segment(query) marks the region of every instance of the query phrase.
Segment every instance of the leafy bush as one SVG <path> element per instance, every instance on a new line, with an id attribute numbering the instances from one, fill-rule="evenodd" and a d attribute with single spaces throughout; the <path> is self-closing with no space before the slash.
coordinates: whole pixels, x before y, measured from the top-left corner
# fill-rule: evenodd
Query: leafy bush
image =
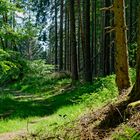
<path id="1" fill-rule="evenodd" d="M 47 65 L 45 61 L 43 60 L 36 60 L 32 61 L 28 61 L 28 63 L 27 64 L 30 71 L 30 72 L 36 76 L 44 76 L 49 73 L 50 73 L 54 70 L 54 66 L 52 65 Z"/>
<path id="2" fill-rule="evenodd" d="M 8 51 L 10 50 L 5 51 L 2 49 L 0 49 L 0 85 L 1 85 L 8 82 L 16 80 L 23 77 L 23 74 L 26 68 L 26 64 L 25 60 L 23 60 L 20 56 L 20 54 L 14 51 Z"/>

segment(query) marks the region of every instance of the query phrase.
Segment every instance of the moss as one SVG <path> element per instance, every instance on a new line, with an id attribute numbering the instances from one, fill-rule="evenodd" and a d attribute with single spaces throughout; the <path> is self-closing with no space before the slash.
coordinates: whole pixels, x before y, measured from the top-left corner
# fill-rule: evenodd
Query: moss
<path id="1" fill-rule="evenodd" d="M 135 110 L 136 108 L 140 106 L 140 99 L 139 101 L 133 102 L 128 105 L 127 109 L 131 110 Z"/>

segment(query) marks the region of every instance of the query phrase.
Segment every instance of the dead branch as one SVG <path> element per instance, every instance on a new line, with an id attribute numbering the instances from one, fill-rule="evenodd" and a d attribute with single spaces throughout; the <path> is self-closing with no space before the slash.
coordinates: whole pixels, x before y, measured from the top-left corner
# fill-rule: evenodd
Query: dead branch
<path id="1" fill-rule="evenodd" d="M 114 6 L 112 4 L 111 6 L 102 8 L 99 10 L 104 11 L 114 11 Z"/>
<path id="2" fill-rule="evenodd" d="M 114 29 L 116 28 L 109 26 L 104 28 L 106 29 L 104 30 L 107 30 L 106 33 L 110 33 L 116 30 Z"/>

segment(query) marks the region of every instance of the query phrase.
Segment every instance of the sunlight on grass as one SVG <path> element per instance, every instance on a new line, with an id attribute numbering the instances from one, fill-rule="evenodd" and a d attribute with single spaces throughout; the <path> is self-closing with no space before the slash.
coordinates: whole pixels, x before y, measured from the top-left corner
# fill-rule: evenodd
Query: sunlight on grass
<path id="1" fill-rule="evenodd" d="M 0 123 L 0 133 L 9 132 L 17 131 L 17 130 L 21 129 L 25 129 L 26 127 L 26 125 L 27 121 L 22 119 L 16 119 L 12 120 L 8 119 L 10 120 L 1 120 Z"/>
<path id="2" fill-rule="evenodd" d="M 42 81 L 40 85 L 40 92 L 38 88 L 34 87 L 32 91 L 30 90 L 35 83 L 39 83 L 39 81 L 35 79 L 32 84 L 27 86 L 32 86 L 29 88 L 25 88 L 25 93 L 22 87 L 26 86 L 32 81 L 26 81 L 18 83 L 9 86 L 14 90 L 19 90 L 18 95 L 13 92 L 4 91 L 0 93 L 0 114 L 4 113 L 10 110 L 14 110 L 12 114 L 5 118 L 0 120 L 0 133 L 20 130 L 23 129 L 27 130 L 27 123 L 28 125 L 28 131 L 35 133 L 62 133 L 65 126 L 74 127 L 72 122 L 79 118 L 84 114 L 88 113 L 92 109 L 100 107 L 111 101 L 115 100 L 118 94 L 116 85 L 115 84 L 115 75 L 112 75 L 105 78 L 100 78 L 96 79 L 92 85 L 88 84 L 84 84 L 78 83 L 75 87 L 71 87 L 71 80 L 68 78 L 62 78 L 54 79 L 50 82 L 47 78 L 39 79 Z M 45 84 L 45 89 L 44 87 Z"/>

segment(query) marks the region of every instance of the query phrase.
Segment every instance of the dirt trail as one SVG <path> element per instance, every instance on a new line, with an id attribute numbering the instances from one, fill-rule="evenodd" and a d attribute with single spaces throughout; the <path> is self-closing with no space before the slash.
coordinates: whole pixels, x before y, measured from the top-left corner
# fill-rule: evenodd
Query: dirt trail
<path id="1" fill-rule="evenodd" d="M 27 133 L 26 130 L 19 130 L 21 131 L 14 132 L 10 132 L 2 134 L 0 134 L 0 140 L 12 140 L 18 137 L 24 137 L 26 134 Z"/>
<path id="2" fill-rule="evenodd" d="M 0 140 L 12 140 L 18 138 L 18 137 L 23 138 L 28 134 L 30 133 L 26 130 L 30 128 L 24 128 L 24 129 L 14 132 L 9 132 L 0 134 Z M 29 122 L 28 123 L 28 127 L 31 127 L 36 124 L 49 118 L 47 117 L 42 117 L 42 118 L 34 120 L 32 120 Z"/>

